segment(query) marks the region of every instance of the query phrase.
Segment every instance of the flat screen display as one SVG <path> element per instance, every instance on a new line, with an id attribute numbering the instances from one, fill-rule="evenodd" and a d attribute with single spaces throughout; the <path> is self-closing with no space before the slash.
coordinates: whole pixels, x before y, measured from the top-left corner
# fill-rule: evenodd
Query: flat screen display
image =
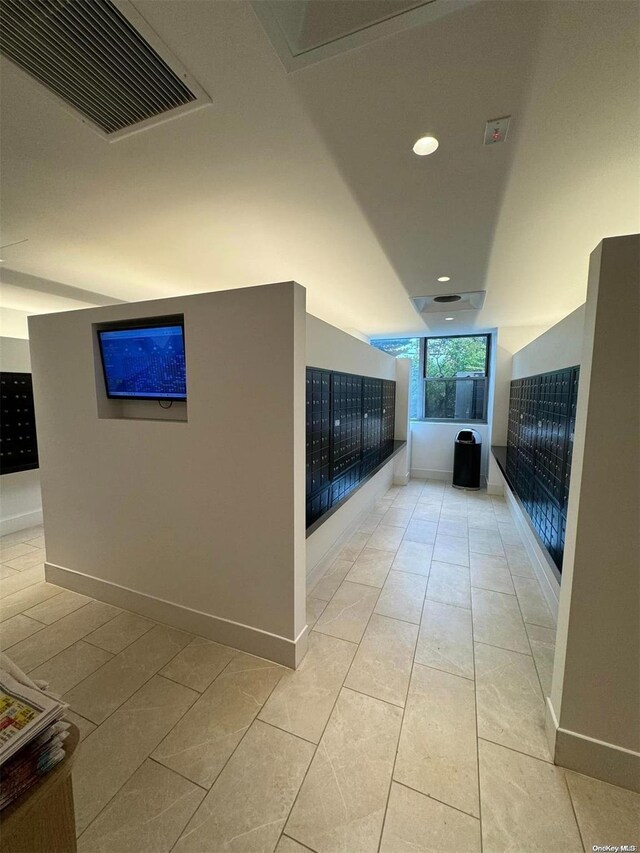
<path id="1" fill-rule="evenodd" d="M 107 394 L 109 398 L 160 400 L 186 400 L 186 377 L 184 331 L 182 324 L 172 323 L 167 325 L 132 327 L 98 331 L 99 341 Z"/>

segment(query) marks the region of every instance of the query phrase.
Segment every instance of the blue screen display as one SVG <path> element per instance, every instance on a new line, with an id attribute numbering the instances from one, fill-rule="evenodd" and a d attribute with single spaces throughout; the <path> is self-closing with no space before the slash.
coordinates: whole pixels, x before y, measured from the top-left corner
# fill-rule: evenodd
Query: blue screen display
<path id="1" fill-rule="evenodd" d="M 164 400 L 186 400 L 186 377 L 184 335 L 181 324 L 153 327 L 144 327 L 98 331 L 107 393 L 110 398 L 159 399 Z"/>

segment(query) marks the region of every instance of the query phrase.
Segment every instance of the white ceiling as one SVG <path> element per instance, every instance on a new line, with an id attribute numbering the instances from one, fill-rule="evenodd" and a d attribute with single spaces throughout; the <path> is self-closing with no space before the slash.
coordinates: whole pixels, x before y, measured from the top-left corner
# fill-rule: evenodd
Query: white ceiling
<path id="1" fill-rule="evenodd" d="M 28 238 L 28 242 L 2 250 L 3 276 L 9 281 L 0 305 L 25 311 L 64 310 L 70 297 L 79 306 L 117 300 L 137 300 L 293 279 L 308 287 L 308 311 L 333 324 L 369 335 L 400 334 L 427 329 L 409 302 L 409 295 L 488 289 L 485 309 L 466 326 L 551 324 L 561 316 L 535 288 L 518 300 L 505 299 L 513 282 L 487 279 L 491 250 L 529 97 L 539 27 L 551 4 L 505 0 L 480 2 L 435 21 L 394 34 L 288 74 L 248 2 L 242 0 L 138 0 L 136 8 L 211 96 L 212 106 L 113 143 L 104 141 L 52 99 L 41 86 L 3 58 L 1 226 L 1 245 Z M 503 145 L 482 147 L 484 121 L 507 113 L 513 116 L 511 135 Z M 439 137 L 441 148 L 431 157 L 417 158 L 410 149 L 416 138 L 430 131 Z M 46 279 L 37 298 L 24 292 L 40 287 L 29 275 Z M 435 282 L 443 273 L 453 278 L 448 286 Z M 568 301 L 581 302 L 577 290 Z"/>

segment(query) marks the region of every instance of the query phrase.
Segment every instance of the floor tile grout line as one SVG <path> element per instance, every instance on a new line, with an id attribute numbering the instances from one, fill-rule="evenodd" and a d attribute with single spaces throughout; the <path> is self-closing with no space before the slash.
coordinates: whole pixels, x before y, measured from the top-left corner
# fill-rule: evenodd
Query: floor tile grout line
<path id="1" fill-rule="evenodd" d="M 560 768 L 561 774 L 562 774 L 567 791 L 572 811 L 577 828 L 579 837 L 583 848 L 584 853 L 587 853 L 587 846 L 585 842 L 580 824 L 577 814 L 567 775 L 565 768 Z"/>
<path id="2" fill-rule="evenodd" d="M 471 584 L 471 589 L 481 590 L 489 592 L 496 592 L 507 595 L 515 595 L 515 593 L 508 593 L 501 590 L 497 590 L 489 587 L 485 587 Z"/>
<path id="3" fill-rule="evenodd" d="M 29 568 L 33 568 L 40 564 L 44 564 L 46 561 L 46 549 L 38 546 L 29 545 L 28 541 L 23 542 L 14 543 L 7 548 L 8 551 L 11 547 L 14 547 L 28 545 L 31 550 L 24 554 L 5 560 L 2 559 L 2 550 L 0 547 L 0 564 L 19 572 L 27 571 Z M 35 564 L 24 569 L 17 569 L 10 565 L 10 563 L 21 559 L 22 557 L 35 556 L 38 551 L 42 551 L 43 560 Z"/>
<path id="4" fill-rule="evenodd" d="M 461 605 L 452 603 L 448 601 L 443 601 L 439 599 L 431 598 L 428 595 L 428 586 L 427 591 L 424 598 L 435 603 L 458 608 L 456 609 L 463 610 L 470 613 L 471 609 L 471 604 L 468 608 Z"/>
<path id="5" fill-rule="evenodd" d="M 412 659 L 404 705 L 401 717 L 393 763 L 392 765 L 383 817 L 377 849 L 377 853 L 380 853 L 386 822 L 392 786 L 395 780 L 395 774 L 398 754 L 403 731 L 404 722 L 409 699 L 409 693 L 415 665 L 415 647 L 413 659 Z M 424 611 L 424 599 L 422 608 Z"/>
<path id="6" fill-rule="evenodd" d="M 34 605 L 30 605 L 23 610 L 18 611 L 15 615 L 27 615 L 26 610 L 31 609 L 56 597 L 66 590 L 48 582 L 44 579 L 37 582 L 33 585 L 28 586 L 2 597 L 0 595 L 0 613 L 1 613 L 3 605 L 6 606 L 7 599 L 11 598 L 14 595 L 18 595 L 24 591 L 39 583 L 45 583 L 59 590 L 59 591 L 40 602 Z"/>
<path id="7" fill-rule="evenodd" d="M 79 604 L 79 606 L 60 616 L 48 623 L 43 623 L 47 625 L 54 625 L 62 619 L 73 614 L 92 601 L 98 601 L 88 596 L 84 596 L 89 600 Z M 60 593 L 33 606 L 22 612 L 24 615 L 28 615 L 28 610 L 34 609 L 42 604 L 46 604 L 60 595 L 66 592 L 76 592 L 64 588 L 60 588 Z M 82 594 L 78 593 L 76 594 L 80 595 Z M 28 618 L 34 618 L 33 616 Z"/>
<path id="8" fill-rule="evenodd" d="M 204 792 L 205 796 L 210 791 L 206 787 L 196 782 L 183 774 L 179 771 L 173 768 L 168 767 L 161 762 L 149 755 L 142 763 L 138 769 L 144 764 L 144 761 L 150 761 L 162 768 L 162 769 L 175 774 L 186 781 L 190 782 L 190 783 L 198 788 Z M 134 774 L 132 774 L 127 781 L 131 779 Z M 197 698 L 193 703 L 197 702 Z"/>
<path id="9" fill-rule="evenodd" d="M 36 529 L 43 530 L 43 522 L 39 520 L 37 524 L 29 524 L 28 526 L 20 528 L 16 530 L 10 531 L 4 534 L 0 537 L 5 539 L 16 534 L 20 534 L 27 530 Z M 44 532 L 37 535 L 44 535 Z M 38 538 L 37 536 L 31 538 Z"/>
<path id="10" fill-rule="evenodd" d="M 482 645 L 516 654 L 533 659 L 533 655 L 529 653 L 520 651 L 502 646 L 501 646 L 483 641 L 474 640 L 474 645 Z"/>
<path id="11" fill-rule="evenodd" d="M 162 672 L 171 661 L 170 661 L 162 666 L 162 670 L 158 670 L 158 674 L 162 674 L 162 677 L 180 686 L 187 687 L 195 691 L 201 696 L 205 693 L 218 677 L 218 676 L 222 674 L 222 670 L 218 673 L 210 683 L 202 690 L 201 690 L 190 685 L 187 685 L 173 677 L 170 676 Z M 228 664 L 227 663 L 223 669 L 225 669 Z"/>
<path id="12" fill-rule="evenodd" d="M 23 638 L 24 639 L 28 639 L 29 636 L 32 636 L 39 632 L 42 628 L 47 627 L 47 624 L 40 621 L 32 617 L 28 616 L 24 613 L 18 613 L 6 620 L 0 623 L 0 633 L 2 630 L 2 625 L 6 625 L 6 624 L 14 619 L 18 616 L 24 616 L 30 621 L 40 625 L 41 627 L 36 629 L 33 633 Z M 17 644 L 17 642 L 21 642 L 21 640 L 12 643 L 12 646 Z"/>
<path id="13" fill-rule="evenodd" d="M 480 827 L 480 853 L 483 853 L 484 847 L 484 838 L 482 812 L 482 797 L 481 770 L 479 748 L 480 739 L 479 732 L 478 695 L 478 682 L 476 662 L 476 648 L 473 612 L 473 596 L 471 596 L 471 630 L 472 652 L 474 675 L 474 699 L 476 730 L 476 749 L 477 771 L 478 797 L 478 803 Z"/>
<path id="14" fill-rule="evenodd" d="M 0 561 L 0 567 L 6 568 L 19 575 L 23 574 L 33 568 L 37 568 L 40 564 L 44 565 L 44 560 L 27 567 L 20 569 L 10 565 L 10 563 L 20 559 L 20 557 L 16 557 L 5 562 Z M 24 554 L 23 556 L 29 556 L 29 554 Z M 14 574 L 9 577 L 15 576 Z"/>
<path id="15" fill-rule="evenodd" d="M 528 625 L 546 629 L 557 632 L 557 623 L 555 626 L 543 625 L 536 622 L 527 621 L 523 619 L 525 626 Z"/>
<path id="16" fill-rule="evenodd" d="M 76 840 L 78 841 L 90 827 L 100 816 L 108 807 L 111 803 L 124 787 L 127 783 L 140 768 L 145 761 L 151 757 L 151 753 L 150 753 L 142 759 L 142 760 L 133 770 L 122 783 L 114 793 L 104 805 L 96 814 L 79 835 L 76 835 Z M 90 733 L 85 740 L 87 740 L 93 736 L 107 721 L 120 708 L 126 703 L 122 703 L 122 704 L 110 714 L 108 716 L 103 722 L 97 725 L 93 732 Z M 138 689 L 128 698 L 131 699 L 141 690 L 142 690 L 157 673 L 157 672 L 148 679 Z M 173 729 L 180 721 L 197 700 L 197 695 L 185 711 L 176 722 L 172 728 Z M 155 750 L 158 744 L 156 744 Z M 170 767 L 165 769 L 171 769 Z M 74 710 L 73 708 L 70 710 Z"/>
<path id="17" fill-rule="evenodd" d="M 23 587 L 13 593 L 8 593 L 2 596 L 1 588 L 2 580 L 0 580 L 0 602 L 4 601 L 7 598 L 11 595 L 29 588 L 39 583 L 46 582 L 46 578 L 38 578 L 31 583 L 27 584 Z M 20 576 L 24 574 L 17 571 L 19 570 L 13 570 L 18 573 L 17 576 Z M 2 579 L 5 580 L 12 580 L 14 576 L 9 577 L 11 578 Z M 31 570 L 25 570 L 25 572 Z"/>
<path id="18" fill-rule="evenodd" d="M 216 775 L 208 790 L 207 795 L 212 791 L 227 766 L 255 723 L 260 712 L 259 710 L 246 728 L 242 736 Z M 280 665 L 275 664 L 284 671 L 269 692 L 261 706 L 260 711 L 264 707 L 280 682 L 286 668 Z M 194 701 L 180 718 L 161 740 L 154 749 L 167 738 L 197 701 L 199 697 Z M 206 795 L 184 827 L 178 838 L 168 853 L 172 853 L 176 845 L 184 834 L 185 831 L 189 823 L 206 798 Z M 234 654 L 234 658 L 232 658 L 214 680 L 212 684 L 217 680 L 230 665 L 233 660 L 236 656 Z M 248 654 L 250 653 L 239 652 L 243 654 Z"/>
<path id="19" fill-rule="evenodd" d="M 283 827 L 277 842 L 276 848 L 285 832 L 286 828 L 289 819 L 293 811 L 298 800 L 299 795 L 305 783 L 307 776 L 316 756 L 323 737 L 329 722 L 332 716 L 344 685 L 344 678 L 338 690 L 330 711 L 312 755 L 292 804 L 284 820 Z M 292 836 L 287 836 L 292 838 L 293 841 L 299 841 Z"/>
<path id="20" fill-rule="evenodd" d="M 62 694 L 65 695 L 79 686 L 85 681 L 92 676 L 100 671 L 104 667 L 133 645 L 137 640 L 141 639 L 148 634 L 152 629 L 158 625 L 161 627 L 172 627 L 170 626 L 166 626 L 161 623 L 155 623 L 141 635 L 129 643 L 118 652 L 112 652 L 108 650 L 89 642 L 86 638 L 86 636 L 81 638 L 57 654 L 61 654 L 67 651 L 79 642 L 85 642 L 93 647 L 101 650 L 106 652 L 112 656 L 109 659 L 105 661 L 99 666 L 94 670 L 71 687 L 66 691 Z M 91 722 L 95 725 L 98 726 L 102 725 L 102 723 L 96 723 L 91 720 L 88 721 Z M 125 699 L 118 707 L 119 708 L 129 699 Z M 104 623 L 105 625 L 110 624 L 111 620 L 108 622 Z M 122 614 L 117 614 L 119 615 L 112 618 L 115 619 Z M 72 708 L 74 711 L 74 713 L 79 713 L 76 711 Z M 159 670 L 155 671 L 159 674 Z M 129 611 L 121 611 L 124 612 L 131 612 Z M 49 661 L 53 660 L 52 657 Z M 163 667 L 167 665 L 163 664 Z M 188 686 L 186 685 L 180 685 L 183 686 Z M 167 680 L 172 680 L 171 678 Z M 179 682 L 174 682 L 179 684 Z M 105 718 L 105 720 L 109 718 Z M 111 714 L 108 715 L 111 716 Z M 101 627 L 103 626 L 98 626 Z M 99 629 L 94 629 L 97 630 Z M 58 655 L 54 656 L 55 657 Z M 135 694 L 130 694 L 133 695 Z M 84 718 L 87 719 L 89 718 Z"/>
<path id="21" fill-rule="evenodd" d="M 130 642 L 118 652 L 112 652 L 99 646 L 87 640 L 88 634 L 82 636 L 69 645 L 62 649 L 50 658 L 28 671 L 31 672 L 49 662 L 59 655 L 67 651 L 79 642 L 85 642 L 93 647 L 106 652 L 112 656 L 90 673 L 79 681 L 68 690 L 64 692 L 65 694 L 79 685 L 98 671 L 116 657 L 148 633 L 159 624 L 163 627 L 172 627 L 167 626 L 162 623 L 155 623 L 141 635 Z M 91 630 L 89 633 L 90 634 L 109 624 L 117 618 L 123 613 L 128 613 L 133 611 L 126 611 L 121 609 L 121 612 L 112 617 L 97 628 Z M 92 599 L 65 616 L 70 616 L 78 612 L 84 607 L 93 602 L 103 603 L 96 599 Z M 44 627 L 48 627 L 55 624 L 65 617 L 64 616 Z M 93 725 L 102 725 L 95 723 Z"/>
<path id="22" fill-rule="evenodd" d="M 418 577 L 428 577 L 428 573 L 426 576 L 422 573 L 413 571 L 406 569 L 395 569 L 393 567 L 389 570 L 405 574 L 410 574 L 414 575 Z M 429 564 L 431 561 L 429 559 Z"/>
<path id="23" fill-rule="evenodd" d="M 283 728 L 270 721 L 261 718 L 260 716 L 261 710 L 251 723 L 256 721 L 268 726 L 281 732 L 291 736 L 313 747 L 314 749 L 314 753 L 318 745 L 316 742 L 304 737 L 297 733 Z"/>
<path id="24" fill-rule="evenodd" d="M 364 636 L 380 596 L 382 590 L 380 590 L 377 598 L 362 635 L 357 644 L 357 648 L 338 690 L 336 696 L 321 733 L 312 757 L 306 770 L 291 807 L 285 819 L 282 831 L 278 840 L 284 835 L 288 821 L 294 809 L 311 767 L 314 761 L 328 725 L 333 715 L 335 708 L 343 689 L 345 689 L 345 684 L 359 650 L 361 641 Z M 339 587 L 327 604 L 328 605 L 338 592 Z M 298 840 L 291 836 L 294 840 Z M 316 633 L 323 633 L 319 631 Z"/>
<path id="25" fill-rule="evenodd" d="M 309 851 L 309 853 L 318 853 L 314 848 L 311 848 L 303 844 L 292 837 L 286 835 L 283 831 L 278 840 L 278 844 L 283 837 L 288 839 L 292 841 L 302 847 L 304 851 Z M 277 846 L 276 849 L 277 851 Z"/>
<path id="26" fill-rule="evenodd" d="M 193 701 L 179 718 L 174 724 L 171 728 L 160 740 L 147 756 L 143 760 L 133 771 L 122 784 L 114 794 L 104 806 L 100 810 L 92 820 L 77 838 L 79 839 L 80 837 L 99 816 L 114 798 L 122 789 L 124 786 L 134 774 L 142 765 L 147 758 L 151 759 L 151 754 L 164 740 L 175 728 L 198 700 L 202 694 L 199 694 L 192 688 L 187 687 L 187 686 L 171 680 L 170 678 L 165 680 L 171 681 L 181 687 L 191 690 L 197 694 Z M 159 674 L 159 670 L 157 670 L 148 677 L 144 683 L 122 703 L 109 714 L 102 723 L 98 724 L 93 723 L 96 727 L 93 732 L 90 733 L 85 740 L 86 740 L 98 731 L 107 721 L 111 717 L 128 701 L 131 699 L 141 690 L 156 676 L 163 678 L 166 677 Z M 162 665 L 162 669 L 163 668 L 173 661 L 183 650 L 187 646 L 184 646 L 175 653 L 166 663 Z M 235 654 L 232 658 L 218 674 L 214 680 L 215 681 L 225 671 L 232 661 L 236 656 Z M 72 708 L 74 707 L 69 706 L 74 713 L 78 713 Z M 218 775 L 211 786 L 212 788 L 219 775 Z M 155 762 L 161 764 L 161 766 L 166 767 L 166 765 L 162 765 L 161 762 Z M 244 734 L 243 737 L 236 747 L 237 747 L 244 737 Z M 83 717 L 84 720 L 89 718 Z M 251 727 L 247 727 L 247 731 Z M 89 720 L 90 723 L 94 721 Z M 184 633 L 190 633 L 188 632 L 181 632 Z M 227 760 L 224 766 L 226 766 Z M 172 627 L 170 626 L 164 626 L 167 627 Z M 173 769 L 171 768 L 165 768 L 168 769 Z M 188 781 L 193 781 L 192 779 Z M 202 787 L 201 785 L 197 787 Z M 232 751 L 235 752 L 235 749 Z"/>
<path id="27" fill-rule="evenodd" d="M 13 547 L 16 547 L 22 545 L 27 545 L 31 548 L 35 550 L 46 550 L 42 546 L 36 545 L 32 545 L 30 543 L 41 537 L 34 537 L 31 539 L 18 542 L 14 542 L 9 544 L 4 547 L 2 541 L 4 537 L 0 537 L 0 556 L 3 550 L 9 550 Z M 10 536 L 12 534 L 5 534 L 6 536 Z"/>
<path id="28" fill-rule="evenodd" d="M 85 634 L 76 640 L 59 650 L 48 658 L 31 667 L 25 671 L 28 674 L 37 668 L 45 663 L 47 663 L 59 654 L 65 651 L 77 642 L 84 639 Z M 51 623 L 45 625 L 46 628 L 51 627 L 59 622 L 68 616 L 71 616 L 88 606 L 88 605 L 97 601 L 94 599 L 90 599 L 90 600 L 81 605 L 80 607 L 70 613 Z M 102 624 L 106 624 L 114 619 L 118 614 L 111 617 Z M 37 631 L 31 636 L 35 636 L 36 634 L 41 633 L 41 631 Z M 11 648 L 19 644 L 15 643 Z M 24 639 L 30 639 L 28 637 Z"/>
<path id="29" fill-rule="evenodd" d="M 375 696 L 360 689 L 356 688 L 344 683 L 341 689 L 349 690 L 353 692 L 388 705 L 394 708 L 400 709 L 404 709 L 404 704 L 393 702 L 387 699 L 383 699 L 378 696 Z"/>
<path id="30" fill-rule="evenodd" d="M 393 782 L 398 785 L 414 792 L 421 796 L 439 803 L 446 807 L 454 810 L 476 821 L 480 822 L 479 817 L 463 810 L 456 806 L 454 806 L 429 794 L 427 794 L 403 782 L 400 782 L 394 779 Z"/>
<path id="31" fill-rule="evenodd" d="M 99 724 L 89 718 L 81 714 L 80 715 L 87 719 L 95 725 L 96 729 L 100 727 L 106 723 L 109 718 L 114 714 L 135 695 L 137 694 L 139 690 L 146 686 L 153 677 L 157 675 L 163 678 L 166 676 L 160 676 L 160 670 L 172 662 L 177 655 L 181 653 L 181 651 L 187 646 L 184 646 L 176 652 L 169 660 L 164 663 L 158 668 L 153 671 L 138 688 L 115 707 L 109 713 Z M 112 654 L 112 657 L 91 673 L 84 678 L 68 691 L 65 691 L 64 695 L 74 689 L 103 668 L 110 663 L 121 654 L 131 645 L 137 641 L 133 640 L 122 652 L 116 654 Z M 191 690 L 196 693 L 198 692 L 179 682 L 177 682 L 172 679 L 165 679 L 171 681 L 179 686 L 184 687 Z M 79 713 L 69 702 L 68 705 L 74 713 Z M 163 625 L 159 623 L 161 627 L 171 628 L 171 626 Z M 183 633 L 189 633 L 187 632 L 180 632 Z M 91 736 L 92 734 L 95 732 L 91 732 Z M 179 630 L 177 629 L 171 629 L 174 630 Z M 65 701 L 63 696 L 63 701 Z M 198 700 L 196 699 L 194 702 Z"/>
<path id="32" fill-rule="evenodd" d="M 387 796 L 380 833 L 377 851 L 380 853 L 388 811 L 391 792 L 395 779 L 395 773 L 400 744 L 402 736 L 406 711 L 409 700 L 409 693 L 416 663 L 415 656 L 418 644 L 426 600 L 426 591 L 430 574 L 431 564 L 427 578 L 427 583 L 425 586 L 425 595 L 423 599 L 419 626 L 413 653 L 405 698 L 396 745 L 396 748 L 388 787 Z"/>
<path id="33" fill-rule="evenodd" d="M 534 667 L 540 688 L 542 698 L 543 710 L 543 717 L 545 713 L 546 705 L 545 692 L 535 660 L 528 631 L 526 629 L 526 624 L 519 599 L 516 593 L 516 601 L 523 625 L 528 647 L 529 647 L 530 655 L 534 662 Z M 555 654 L 555 644 L 554 646 L 554 656 Z M 543 627 L 542 625 L 537 627 Z"/>
<path id="34" fill-rule="evenodd" d="M 102 628 L 104 626 L 100 626 L 89 633 L 89 634 L 82 638 L 82 640 L 95 648 L 99 648 L 110 653 L 115 657 L 122 653 L 136 642 L 141 639 L 153 630 L 153 628 L 158 626 L 171 628 L 172 626 L 165 625 L 164 623 L 157 623 L 151 620 L 152 624 L 141 634 L 129 642 L 121 649 L 115 652 L 98 645 L 90 640 L 89 637 L 94 633 Z M 124 613 L 130 613 L 136 616 L 140 616 L 140 614 L 135 613 L 132 611 L 122 610 L 122 613 L 114 617 L 114 620 Z M 145 619 L 148 617 L 140 617 Z M 190 632 L 182 632 L 186 634 Z"/>
<path id="35" fill-rule="evenodd" d="M 556 766 L 551 759 L 546 759 L 514 748 L 490 739 L 490 738 L 484 736 L 480 736 L 479 739 L 480 740 L 510 751 L 516 754 L 539 761 L 547 766 L 556 767 Z"/>
<path id="36" fill-rule="evenodd" d="M 522 622 L 529 649 L 529 655 L 533 662 L 534 668 L 540 689 L 544 715 L 545 705 L 545 692 L 535 659 L 531 642 L 526 626 L 519 599 L 516 592 L 515 597 Z M 474 670 L 475 668 L 475 637 L 474 639 Z M 476 680 L 476 705 L 477 703 L 477 678 Z M 505 559 L 507 559 L 507 566 L 509 567 L 508 559 L 506 557 L 506 549 L 505 551 Z M 472 617 L 472 637 L 473 633 L 473 614 Z M 479 729 L 478 730 L 478 741 L 480 740 Z M 519 654 L 527 654 L 520 652 L 515 652 Z M 501 595 L 506 593 L 497 593 Z M 507 651 L 515 651 L 513 650 L 504 650 Z M 512 751 L 517 752 L 517 749 Z M 501 538 L 502 540 L 502 535 L 500 533 Z M 489 643 L 484 645 L 490 645 Z M 501 648 L 500 646 L 495 648 Z M 525 752 L 520 754 L 526 754 Z M 540 586 L 539 581 L 538 584 Z"/>
<path id="37" fill-rule="evenodd" d="M 426 669 L 431 669 L 444 674 L 449 675 L 469 681 L 475 682 L 475 678 L 473 678 L 456 673 L 436 667 L 430 664 L 425 664 L 420 661 L 416 660 L 414 655 L 414 663 Z"/>

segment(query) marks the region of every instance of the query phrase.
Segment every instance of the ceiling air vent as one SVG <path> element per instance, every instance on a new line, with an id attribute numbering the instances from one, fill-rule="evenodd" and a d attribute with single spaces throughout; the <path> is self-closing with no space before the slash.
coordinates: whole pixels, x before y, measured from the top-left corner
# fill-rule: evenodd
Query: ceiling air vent
<path id="1" fill-rule="evenodd" d="M 76 111 L 106 138 L 113 140 L 210 103 L 209 98 L 128 2 L 105 0 L 0 0 L 0 51 Z"/>
<path id="2" fill-rule="evenodd" d="M 418 312 L 423 315 L 455 312 L 460 311 L 477 311 L 481 309 L 486 295 L 486 291 L 461 292 L 460 293 L 410 297 L 411 301 Z"/>

